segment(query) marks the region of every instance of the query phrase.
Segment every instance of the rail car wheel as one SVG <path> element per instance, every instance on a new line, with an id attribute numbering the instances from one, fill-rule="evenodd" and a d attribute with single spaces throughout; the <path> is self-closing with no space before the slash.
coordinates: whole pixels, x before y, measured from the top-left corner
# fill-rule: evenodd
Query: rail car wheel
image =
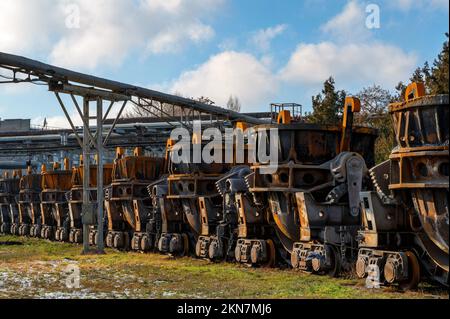
<path id="1" fill-rule="evenodd" d="M 225 253 L 227 250 L 222 243 L 217 239 L 215 240 L 213 240 L 210 245 L 208 251 L 208 256 L 211 261 L 217 261 L 222 260 L 226 258 Z"/>
<path id="2" fill-rule="evenodd" d="M 10 233 L 13 235 L 18 235 L 17 226 L 16 224 L 13 224 L 10 229 Z"/>
<path id="3" fill-rule="evenodd" d="M 408 278 L 405 280 L 399 283 L 399 285 L 400 289 L 405 291 L 407 290 L 411 290 L 416 289 L 419 283 L 421 275 L 420 272 L 420 265 L 415 254 L 410 251 L 406 251 L 406 255 L 408 259 Z"/>
<path id="4" fill-rule="evenodd" d="M 342 265 L 340 256 L 339 252 L 337 248 L 333 246 L 329 246 L 328 254 L 329 253 L 330 254 L 329 259 L 330 257 L 330 268 L 327 273 L 329 276 L 334 277 L 338 277 L 341 271 L 341 267 Z"/>
<path id="5" fill-rule="evenodd" d="M 60 234 L 60 241 L 67 242 L 68 238 L 68 232 L 66 228 L 62 228 L 64 229 L 61 229 Z"/>
<path id="6" fill-rule="evenodd" d="M 42 227 L 38 226 L 35 226 L 34 229 L 33 233 L 33 237 L 38 238 L 41 236 Z"/>
<path id="7" fill-rule="evenodd" d="M 94 245 L 97 246 L 98 244 L 98 232 L 95 232 L 94 239 Z"/>
<path id="8" fill-rule="evenodd" d="M 55 232 L 54 228 L 50 227 L 49 227 L 47 231 L 48 233 L 47 238 L 48 236 L 48 239 L 52 241 L 55 240 Z"/>
<path id="9" fill-rule="evenodd" d="M 150 240 L 148 235 L 143 235 L 140 241 L 140 247 L 141 251 L 145 251 L 143 252 L 150 250 Z"/>
<path id="10" fill-rule="evenodd" d="M 151 235 L 147 235 L 148 237 L 148 241 L 149 249 L 147 250 L 154 250 L 155 248 L 155 244 L 157 241 L 156 242 L 155 237 L 152 233 Z"/>
<path id="11" fill-rule="evenodd" d="M 202 242 L 199 239 L 196 243 L 195 249 L 195 253 L 196 257 L 201 257 Z M 184 243 L 184 238 L 183 241 Z"/>
<path id="12" fill-rule="evenodd" d="M 124 242 L 123 235 L 118 233 L 116 234 L 115 235 L 113 241 L 113 247 L 117 249 L 119 249 L 123 247 L 124 246 Z"/>
<path id="13" fill-rule="evenodd" d="M 73 238 L 75 243 L 82 243 L 82 232 L 80 231 L 76 231 L 74 234 Z"/>
<path id="14" fill-rule="evenodd" d="M 115 235 L 110 232 L 109 231 L 106 237 L 106 246 L 112 248 L 114 248 L 114 239 Z"/>
<path id="15" fill-rule="evenodd" d="M 183 233 L 182 235 L 183 241 L 183 256 L 185 256 L 189 255 L 189 239 L 188 235 Z"/>
<path id="16" fill-rule="evenodd" d="M 263 266 L 267 268 L 271 268 L 275 266 L 276 260 L 276 251 L 274 242 L 270 239 L 268 239 L 267 241 L 266 239 L 267 255 L 267 261 Z"/>
<path id="17" fill-rule="evenodd" d="M 124 232 L 123 237 L 124 242 L 123 243 L 123 247 L 125 250 L 129 250 L 130 248 L 131 243 L 130 240 L 130 236 L 128 232 Z"/>

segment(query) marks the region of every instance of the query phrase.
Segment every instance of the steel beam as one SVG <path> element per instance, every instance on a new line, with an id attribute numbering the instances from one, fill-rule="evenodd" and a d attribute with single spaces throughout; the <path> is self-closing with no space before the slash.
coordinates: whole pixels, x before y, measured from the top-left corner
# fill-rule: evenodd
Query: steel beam
<path id="1" fill-rule="evenodd" d="M 220 107 L 173 95 L 163 93 L 145 88 L 93 76 L 50 65 L 23 57 L 0 52 L 0 67 L 12 68 L 16 71 L 39 78 L 43 82 L 61 84 L 68 84 L 69 81 L 83 85 L 110 90 L 109 94 L 116 94 L 125 95 L 129 97 L 133 96 L 143 98 L 187 108 L 195 110 L 202 113 L 218 115 L 226 119 L 244 121 L 253 124 L 262 124 L 267 122 L 265 121 Z"/>
<path id="2" fill-rule="evenodd" d="M 102 143 L 103 146 L 106 146 L 110 137 L 114 130 L 126 106 L 128 101 L 126 100 L 125 100 L 122 105 L 120 110 L 109 131 L 105 139 Z M 102 130 L 97 130 L 97 135 L 101 138 L 98 140 L 102 141 Z M 100 123 L 101 121 L 103 126 L 103 119 L 101 119 L 100 121 Z"/>
<path id="3" fill-rule="evenodd" d="M 66 117 L 74 133 L 77 140 L 81 147 L 82 147 L 84 141 L 82 142 L 73 123 L 69 114 L 59 94 L 60 93 L 55 92 L 55 95 Z"/>

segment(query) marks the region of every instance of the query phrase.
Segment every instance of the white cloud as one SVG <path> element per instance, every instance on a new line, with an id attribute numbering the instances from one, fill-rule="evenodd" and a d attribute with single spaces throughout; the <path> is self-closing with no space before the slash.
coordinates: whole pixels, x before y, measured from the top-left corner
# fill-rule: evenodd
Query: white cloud
<path id="1" fill-rule="evenodd" d="M 32 119 L 31 122 L 32 125 L 41 126 L 43 125 L 44 121 L 46 121 L 49 128 L 65 128 L 69 129 L 71 128 L 70 124 L 58 105 L 54 105 L 56 111 L 57 110 L 58 115 L 50 116 L 39 116 Z M 63 95 L 63 100 L 73 123 L 76 126 L 83 126 L 83 122 L 78 112 L 73 105 L 72 101 L 70 99 L 66 99 Z M 119 102 L 114 104 L 108 116 L 108 119 L 114 119 L 118 114 L 123 103 Z M 128 103 L 122 114 L 125 114 L 132 109 L 132 104 Z M 106 113 L 107 104 L 110 104 L 105 101 L 103 113 Z M 96 126 L 96 120 L 91 120 L 90 125 Z M 81 104 L 80 99 L 77 103 Z M 94 113 L 91 114 L 94 115 Z"/>
<path id="2" fill-rule="evenodd" d="M 256 47 L 263 51 L 266 51 L 270 49 L 271 41 L 275 38 L 280 35 L 287 29 L 287 25 L 285 24 L 281 24 L 273 27 L 270 27 L 266 29 L 259 30 L 252 36 L 251 41 Z"/>
<path id="3" fill-rule="evenodd" d="M 0 50 L 18 54 L 30 53 L 48 55 L 52 63 L 68 67 L 92 69 L 100 65 L 119 65 L 132 51 L 147 54 L 155 54 L 171 52 L 177 52 L 190 43 L 200 43 L 210 39 L 215 35 L 212 27 L 202 21 L 212 15 L 222 4 L 225 0 L 140 0 L 136 1 L 122 0 L 65 0 L 61 1 L 53 0 L 30 1 L 26 0 L 1 0 L 0 5 Z M 77 5 L 80 13 L 80 28 L 66 28 L 66 22 L 69 14 L 66 9 L 68 5 Z"/>
<path id="4" fill-rule="evenodd" d="M 284 81 L 309 85 L 319 84 L 332 75 L 340 85 L 363 85 L 377 83 L 387 87 L 393 87 L 398 81 L 403 80 L 409 76 L 417 62 L 416 54 L 406 53 L 399 48 L 391 45 L 382 43 L 358 44 L 350 44 L 343 46 L 330 42 L 323 42 L 316 44 L 300 44 L 292 55 L 288 63 L 280 72 L 280 77 Z"/>
<path id="5" fill-rule="evenodd" d="M 375 83 L 390 88 L 396 85 L 399 81 L 407 79 L 417 64 L 417 57 L 415 53 L 407 52 L 394 45 L 375 40 L 370 31 L 365 25 L 365 10 L 361 3 L 355 0 L 350 0 L 345 6 L 341 12 L 321 26 L 321 30 L 330 40 L 317 43 L 300 43 L 291 56 L 287 64 L 278 74 L 279 78 L 285 82 L 314 86 L 322 84 L 329 76 L 333 76 L 341 87 L 353 86 L 358 87 Z"/>
<path id="6" fill-rule="evenodd" d="M 69 129 L 70 125 L 65 116 L 54 116 L 46 118 L 41 116 L 31 119 L 31 124 L 35 126 L 42 127 L 45 121 L 47 122 L 47 126 L 48 128 L 61 129 Z M 79 126 L 83 125 L 80 119 L 79 123 L 75 123 L 75 121 L 73 117 L 74 123 L 74 125 Z"/>
<path id="7" fill-rule="evenodd" d="M 64 128 L 68 129 L 71 128 L 71 127 L 67 119 L 64 115 L 55 115 L 53 116 L 44 117 L 46 116 L 40 116 L 36 117 L 31 120 L 31 124 L 39 127 L 43 126 L 45 120 L 48 128 Z M 72 121 L 75 126 L 83 126 L 82 121 L 77 112 L 77 111 L 73 110 L 69 113 Z M 57 113 L 61 113 L 63 112 L 59 112 Z"/>
<path id="8" fill-rule="evenodd" d="M 179 0 L 146 0 L 147 4 L 151 9 L 156 10 L 163 10 L 167 12 L 169 12 L 176 13 L 179 9 L 183 1 Z"/>
<path id="9" fill-rule="evenodd" d="M 157 54 L 178 52 L 188 45 L 206 41 L 214 37 L 214 30 L 206 21 L 225 0 L 69 0 L 58 1 L 54 0 L 29 1 L 21 0 L 0 0 L 0 50 L 18 53 L 35 52 L 49 55 L 53 63 L 68 67 L 92 69 L 100 65 L 118 66 L 132 51 L 147 54 Z M 231 94 L 240 98 L 245 112 L 266 109 L 267 105 L 278 92 L 278 84 L 305 85 L 305 91 L 313 88 L 319 90 L 324 80 L 333 75 L 340 87 L 359 86 L 376 83 L 391 89 L 398 81 L 407 79 L 418 61 L 414 53 L 406 52 L 397 46 L 372 39 L 371 31 L 365 28 L 365 10 L 360 1 L 350 0 L 341 12 L 320 27 L 326 40 L 316 43 L 300 43 L 284 67 L 274 73 L 271 69 L 274 63 L 270 48 L 272 40 L 284 32 L 288 26 L 283 24 L 256 31 L 250 40 L 260 51 L 261 57 L 257 58 L 251 54 L 233 51 L 238 41 L 233 38 L 225 39 L 219 46 L 224 52 L 215 55 L 199 66 L 183 73 L 171 82 L 162 84 L 158 89 L 180 93 L 189 97 L 209 96 L 218 105 L 225 105 Z M 64 4 L 74 3 L 79 5 L 81 14 L 80 29 L 67 29 L 64 25 Z M 66 119 L 60 115 L 47 119 L 50 126 L 68 126 Z M 414 5 L 411 0 L 397 0 L 405 6 Z M 443 5 L 444 1 L 431 0 L 433 5 Z"/>
<path id="10" fill-rule="evenodd" d="M 195 97 L 206 96 L 212 99 L 218 105 L 225 106 L 230 96 L 230 95 L 237 96 L 240 100 L 245 111 L 257 110 L 261 105 L 277 91 L 277 83 L 273 75 L 267 67 L 260 61 L 250 54 L 231 51 L 226 51 L 212 57 L 206 62 L 194 70 L 185 72 L 175 81 L 171 87 L 171 92 L 177 92 L 190 97 Z"/>
<path id="11" fill-rule="evenodd" d="M 33 49 L 38 52 L 46 49 L 50 43 L 49 34 L 53 27 L 61 27 L 63 23 L 54 23 L 58 20 L 56 10 L 48 10 L 55 2 L 51 0 L 34 1 L 18 0 L 2 0 L 0 3 L 0 31 L 0 51 L 4 51 L 18 53 Z M 44 12 L 44 15 L 39 15 Z"/>
<path id="12" fill-rule="evenodd" d="M 188 39 L 195 43 L 199 43 L 211 39 L 214 35 L 214 30 L 209 26 L 198 23 L 195 23 L 186 27 L 178 27 L 174 29 L 164 31 L 160 33 L 150 40 L 147 45 L 147 51 L 154 54 L 169 53 L 175 53 L 180 51 L 185 44 L 185 40 Z"/>
<path id="13" fill-rule="evenodd" d="M 343 11 L 334 17 L 322 26 L 321 30 L 335 39 L 346 42 L 354 42 L 366 40 L 371 36 L 370 32 L 365 23 L 366 18 L 365 9 L 356 0 L 348 2 Z"/>
<path id="14" fill-rule="evenodd" d="M 233 51 L 238 45 L 237 39 L 233 38 L 226 38 L 219 43 L 218 48 L 223 51 Z"/>
<path id="15" fill-rule="evenodd" d="M 178 92 L 184 95 L 197 97 L 206 95 L 221 105 L 225 105 L 230 95 L 237 95 L 242 101 L 244 110 L 249 111 L 264 107 L 279 93 L 277 84 L 290 85 L 303 85 L 305 91 L 319 90 L 326 79 L 331 76 L 335 78 L 339 87 L 355 90 L 367 85 L 378 84 L 391 89 L 400 81 L 407 79 L 417 64 L 417 55 L 412 52 L 406 52 L 395 45 L 375 40 L 365 25 L 365 8 L 357 0 L 352 0 L 347 3 L 341 12 L 324 24 L 321 29 L 328 41 L 313 43 L 300 43 L 285 65 L 275 73 L 271 71 L 273 65 L 270 50 L 259 59 L 250 54 L 227 51 L 212 57 L 205 63 L 194 70 L 183 73 L 171 87 L 172 92 Z M 286 26 L 280 26 L 258 31 L 251 41 L 264 51 L 270 49 L 270 40 L 283 32 Z"/>

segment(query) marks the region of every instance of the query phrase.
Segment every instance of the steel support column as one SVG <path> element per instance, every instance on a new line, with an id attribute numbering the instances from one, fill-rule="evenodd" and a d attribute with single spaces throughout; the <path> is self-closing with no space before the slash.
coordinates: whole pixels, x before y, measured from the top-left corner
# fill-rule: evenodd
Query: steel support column
<path id="1" fill-rule="evenodd" d="M 97 245 L 98 253 L 104 253 L 104 235 L 103 230 L 104 222 L 103 224 L 104 215 L 103 206 L 104 202 L 103 183 L 103 125 L 103 101 L 101 98 L 97 98 L 97 150 L 96 148 L 97 154 L 97 201 L 98 205 L 97 218 L 98 223 L 97 230 L 98 237 L 97 240 Z"/>
<path id="2" fill-rule="evenodd" d="M 86 217 L 92 211 L 91 207 L 89 180 L 90 182 L 90 144 L 89 133 L 90 135 L 89 120 L 90 115 L 89 108 L 89 99 L 85 97 L 83 99 L 83 115 L 82 113 L 83 121 L 83 139 L 82 143 L 83 161 L 83 209 L 82 213 L 83 229 L 83 253 L 86 254 L 90 252 L 89 243 L 89 234 L 90 230 L 88 221 Z"/>

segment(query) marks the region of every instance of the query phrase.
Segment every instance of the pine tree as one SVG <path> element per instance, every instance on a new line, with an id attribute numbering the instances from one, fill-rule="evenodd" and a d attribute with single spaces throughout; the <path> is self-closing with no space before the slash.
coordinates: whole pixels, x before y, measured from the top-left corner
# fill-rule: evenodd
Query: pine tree
<path id="1" fill-rule="evenodd" d="M 449 94 L 449 43 L 448 39 L 450 34 L 446 33 L 447 41 L 444 42 L 442 50 L 434 61 L 432 69 L 426 61 L 423 67 L 416 68 L 409 80 L 412 82 L 421 82 L 425 84 L 426 93 L 431 95 L 440 94 Z M 403 82 L 400 82 L 395 88 L 397 93 L 393 101 L 404 101 L 404 97 L 406 86 Z"/>
<path id="2" fill-rule="evenodd" d="M 446 33 L 447 40 L 444 42 L 442 51 L 434 61 L 432 69 L 430 74 L 427 80 L 427 84 L 430 94 L 449 94 L 449 43 L 448 39 L 450 34 Z"/>
<path id="3" fill-rule="evenodd" d="M 410 82 L 416 82 L 425 83 L 425 76 L 422 68 L 421 67 L 417 67 L 410 78 Z"/>
<path id="4" fill-rule="evenodd" d="M 404 98 L 407 86 L 401 81 L 402 82 L 399 82 L 395 88 L 396 94 L 393 98 L 391 102 L 399 102 L 404 101 Z"/>

